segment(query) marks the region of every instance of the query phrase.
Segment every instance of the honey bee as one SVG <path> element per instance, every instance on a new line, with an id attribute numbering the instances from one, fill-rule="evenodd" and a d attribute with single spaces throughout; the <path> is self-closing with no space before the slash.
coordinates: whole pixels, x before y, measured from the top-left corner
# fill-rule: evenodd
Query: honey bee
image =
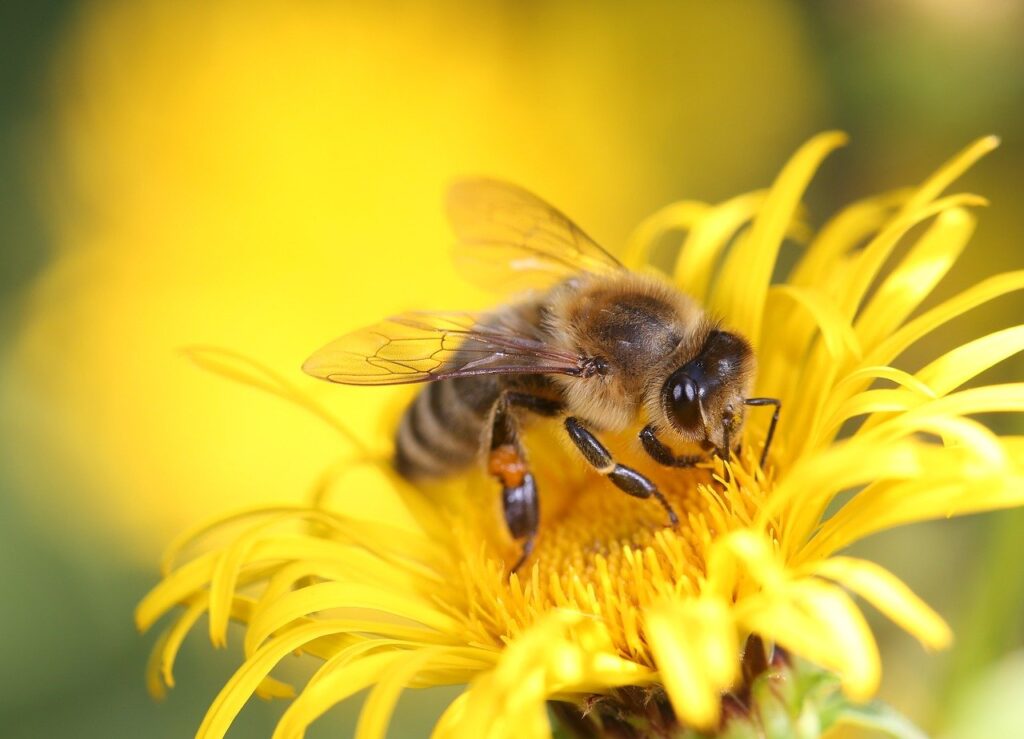
<path id="1" fill-rule="evenodd" d="M 543 287 L 485 314 L 409 312 L 344 336 L 319 349 L 302 366 L 308 374 L 337 383 L 356 385 L 427 383 L 404 412 L 395 439 L 394 466 L 408 480 L 438 479 L 460 471 L 482 456 L 487 470 L 500 484 L 505 522 L 513 538 L 523 543 L 514 572 L 531 554 L 539 524 L 539 494 L 521 439 L 521 427 L 534 416 L 562 417 L 566 433 L 587 463 L 625 493 L 638 498 L 653 498 L 664 508 L 671 526 L 679 523 L 677 513 L 650 479 L 615 460 L 596 434 L 641 426 L 640 445 L 657 462 L 668 467 L 692 467 L 712 453 L 727 458 L 741 432 L 745 406 L 775 406 L 761 458 L 763 466 L 779 416 L 780 400 L 751 396 L 756 362 L 750 342 L 711 320 L 696 301 L 658 277 L 631 272 L 557 209 L 517 186 L 492 180 L 472 180 L 455 184 L 448 197 L 448 214 L 459 241 L 455 255 L 472 276 L 496 279 L 509 288 L 522 276 Z M 685 446 L 690 453 L 677 454 L 669 444 Z"/>

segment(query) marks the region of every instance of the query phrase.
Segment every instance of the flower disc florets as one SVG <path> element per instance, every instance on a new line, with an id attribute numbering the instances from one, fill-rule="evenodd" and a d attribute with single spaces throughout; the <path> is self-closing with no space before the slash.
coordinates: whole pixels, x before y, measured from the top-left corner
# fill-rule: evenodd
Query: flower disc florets
<path id="1" fill-rule="evenodd" d="M 650 247 L 668 234 L 682 242 L 669 278 L 753 344 L 758 359 L 757 394 L 782 399 L 782 421 L 763 470 L 758 464 L 770 416 L 749 414 L 739 457 L 684 470 L 660 469 L 642 457 L 635 436 L 607 440 L 617 456 L 651 474 L 681 518 L 671 529 L 657 503 L 627 497 L 579 466 L 542 425 L 527 439 L 542 494 L 542 523 L 534 555 L 510 578 L 517 550 L 505 531 L 492 482 L 481 473 L 427 491 L 413 488 L 389 471 L 381 455 L 361 452 L 311 505 L 238 515 L 233 537 L 179 565 L 176 546 L 166 562 L 164 581 L 141 603 L 136 618 L 143 629 L 179 604 L 186 608 L 160 640 L 150 677 L 154 691 L 171 682 L 171 665 L 180 641 L 201 615 L 208 612 L 213 643 L 224 643 L 230 618 L 245 624 L 245 662 L 214 702 L 199 734 L 221 737 L 251 694 L 293 695 L 270 671 L 297 649 L 324 662 L 286 710 L 276 736 L 297 736 L 330 706 L 371 685 L 358 736 L 381 736 L 401 688 L 443 684 L 469 684 L 436 726 L 435 736 L 514 737 L 550 735 L 545 702 L 563 700 L 563 719 L 638 695 L 651 696 L 670 725 L 712 730 L 739 708 L 753 715 L 774 700 L 748 668 L 766 659 L 743 645 L 776 645 L 835 674 L 848 698 L 866 701 L 877 688 L 881 669 L 876 644 L 852 595 L 861 596 L 929 647 L 948 645 L 951 635 L 943 620 L 881 566 L 835 553 L 864 536 L 901 524 L 1024 503 L 1023 446 L 1018 438 L 997 437 L 972 418 L 973 414 L 1024 410 L 1024 384 L 960 389 L 977 375 L 1024 347 L 1024 326 L 980 337 L 912 371 L 894 365 L 904 351 L 979 304 L 1024 287 L 1024 272 L 994 276 L 925 311 L 919 307 L 956 261 L 973 231 L 977 196 L 941 193 L 996 142 L 982 138 L 916 187 L 870 198 L 844 208 L 814 234 L 802 220 L 799 201 L 823 157 L 845 140 L 835 133 L 818 136 L 799 150 L 770 188 L 714 205 L 686 201 L 659 211 L 639 228 L 625 255 L 633 269 L 646 269 Z M 294 386 L 207 351 L 196 358 L 311 407 Z M 389 502 L 395 514 L 386 521 L 338 514 L 330 502 L 334 495 Z M 785 240 L 803 244 L 798 260 L 783 282 L 771 282 Z M 798 701 L 833 700 L 829 690 L 801 693 Z M 354 483 L 354 468 L 376 470 Z"/>

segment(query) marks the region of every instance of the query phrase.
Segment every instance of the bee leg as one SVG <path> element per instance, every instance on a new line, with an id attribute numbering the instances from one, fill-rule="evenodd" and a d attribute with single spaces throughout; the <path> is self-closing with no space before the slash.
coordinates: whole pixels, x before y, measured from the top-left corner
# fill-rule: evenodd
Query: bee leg
<path id="1" fill-rule="evenodd" d="M 653 424 L 649 424 L 640 432 L 639 437 L 643 447 L 650 457 L 660 464 L 670 467 L 692 467 L 704 458 L 700 455 L 675 455 L 670 448 L 657 438 L 657 431 Z"/>
<path id="2" fill-rule="evenodd" d="M 551 417 L 561 414 L 564 410 L 564 404 L 560 401 L 524 392 L 509 391 L 504 394 L 507 402 L 511 405 L 528 410 L 537 415 Z"/>
<path id="3" fill-rule="evenodd" d="M 748 398 L 743 401 L 745 405 L 754 406 L 764 406 L 769 405 L 774 406 L 774 411 L 772 416 L 759 463 L 759 466 L 763 468 L 770 448 L 779 418 L 781 409 L 781 400 L 777 398 L 761 397 L 757 398 Z"/>
<path id="4" fill-rule="evenodd" d="M 723 418 L 723 447 L 716 450 L 716 454 L 725 462 L 729 462 L 733 451 L 732 442 L 732 431 L 736 422 L 737 416 L 731 406 L 727 406 L 726 412 Z"/>
<path id="5" fill-rule="evenodd" d="M 504 515 L 511 534 L 515 539 L 524 539 L 521 554 L 509 572 L 517 572 L 533 552 L 539 520 L 539 501 L 533 474 L 527 473 L 521 485 L 511 488 L 503 485 L 502 495 Z"/>
<path id="6" fill-rule="evenodd" d="M 535 479 L 529 469 L 519 435 L 518 423 L 510 408 L 509 398 L 504 394 L 496 401 L 492 414 L 490 449 L 487 462 L 488 472 L 498 480 L 502 487 L 502 501 L 505 520 L 513 539 L 524 539 L 522 552 L 509 574 L 519 569 L 532 552 L 539 523 L 539 501 Z"/>
<path id="7" fill-rule="evenodd" d="M 593 433 L 589 430 L 575 417 L 568 417 L 565 421 L 565 427 L 571 439 L 588 463 L 607 478 L 620 489 L 631 496 L 642 498 L 654 497 L 667 512 L 671 526 L 678 525 L 678 516 L 664 496 L 649 479 L 629 467 L 616 463 L 609 452 Z"/>

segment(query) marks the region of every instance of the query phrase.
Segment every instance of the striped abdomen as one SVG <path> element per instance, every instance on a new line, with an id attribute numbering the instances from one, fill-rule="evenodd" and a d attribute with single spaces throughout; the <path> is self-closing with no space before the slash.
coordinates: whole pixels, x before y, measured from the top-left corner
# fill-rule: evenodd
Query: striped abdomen
<path id="1" fill-rule="evenodd" d="M 458 472 L 477 459 L 484 436 L 484 430 L 492 408 L 500 392 L 498 380 L 488 375 L 435 381 L 425 386 L 405 411 L 396 436 L 394 467 L 406 479 L 439 478 Z"/>

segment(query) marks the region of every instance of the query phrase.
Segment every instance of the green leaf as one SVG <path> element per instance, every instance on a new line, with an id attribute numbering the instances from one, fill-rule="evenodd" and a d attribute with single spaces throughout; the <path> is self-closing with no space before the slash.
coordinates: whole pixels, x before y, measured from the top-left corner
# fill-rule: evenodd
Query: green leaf
<path id="1" fill-rule="evenodd" d="M 829 672 L 802 660 L 794 660 L 790 665 L 771 669 L 754 681 L 751 692 L 752 714 L 749 720 L 734 722 L 738 724 L 757 725 L 766 739 L 816 739 L 833 726 L 850 725 L 873 730 L 898 739 L 926 739 L 926 735 L 908 720 L 886 704 L 876 701 L 866 704 L 854 704 L 842 693 L 839 679 Z"/>
<path id="2" fill-rule="evenodd" d="M 895 739 L 928 739 L 926 734 L 904 716 L 896 711 L 891 707 L 879 701 L 873 701 L 863 705 L 846 704 L 836 715 L 834 725 L 850 725 L 873 730 L 882 733 Z"/>

